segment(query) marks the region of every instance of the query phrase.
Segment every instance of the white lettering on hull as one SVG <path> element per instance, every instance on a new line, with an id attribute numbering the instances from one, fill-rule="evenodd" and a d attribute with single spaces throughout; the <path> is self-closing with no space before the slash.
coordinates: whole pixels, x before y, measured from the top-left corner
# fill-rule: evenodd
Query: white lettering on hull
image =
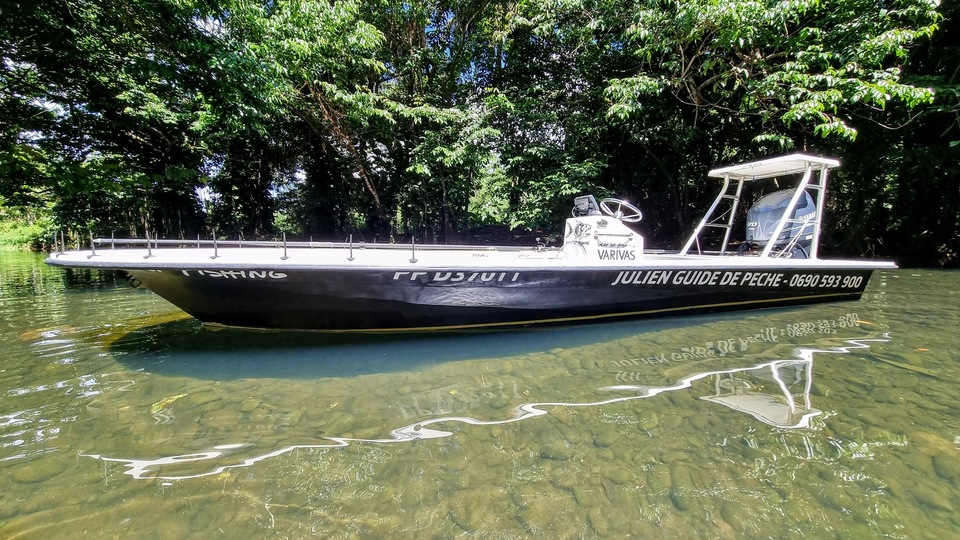
<path id="1" fill-rule="evenodd" d="M 255 280 L 262 279 L 284 279 L 288 277 L 286 273 L 269 270 L 182 270 L 181 271 L 184 276 L 200 276 L 213 278 L 232 279 L 251 279 Z"/>
<path id="2" fill-rule="evenodd" d="M 785 286 L 792 288 L 827 288 L 856 289 L 864 284 L 864 280 L 861 276 L 832 274 L 796 274 L 788 278 L 784 272 L 761 271 L 684 270 L 634 270 L 630 271 L 620 271 L 610 286 L 649 285 L 670 285 L 711 287 L 718 286 L 756 288 L 778 288 Z"/>
<path id="3" fill-rule="evenodd" d="M 520 272 L 454 272 L 450 271 L 444 272 L 423 272 L 419 271 L 413 272 L 399 271 L 394 273 L 393 280 L 396 281 L 404 280 L 415 281 L 422 281 L 425 277 L 427 283 L 458 283 L 462 282 L 471 283 L 491 283 L 516 282 L 520 276 Z"/>
<path id="4" fill-rule="evenodd" d="M 621 271 L 611 285 L 661 285 L 668 284 L 673 271 L 663 271 L 657 270 L 655 271 Z"/>

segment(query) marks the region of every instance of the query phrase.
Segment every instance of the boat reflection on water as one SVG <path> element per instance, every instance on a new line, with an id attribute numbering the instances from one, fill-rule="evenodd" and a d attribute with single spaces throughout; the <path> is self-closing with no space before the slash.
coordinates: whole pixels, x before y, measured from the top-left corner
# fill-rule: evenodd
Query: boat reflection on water
<path id="1" fill-rule="evenodd" d="M 821 411 L 812 407 L 810 394 L 813 377 L 813 358 L 801 360 L 786 360 L 773 362 L 761 368 L 747 368 L 739 371 L 713 375 L 715 391 L 714 395 L 700 397 L 700 399 L 725 406 L 731 409 L 748 414 L 760 421 L 771 426 L 783 428 L 796 428 L 807 427 L 810 419 L 821 414 Z M 766 393 L 761 390 L 762 383 L 758 384 L 758 379 L 764 382 L 773 383 L 780 393 Z M 794 388 L 800 388 L 799 396 L 795 394 Z"/>
<path id="2" fill-rule="evenodd" d="M 884 334 L 876 338 L 847 340 L 844 346 L 824 348 L 801 347 L 795 350 L 796 358 L 776 360 L 747 367 L 702 372 L 685 377 L 677 385 L 653 388 L 644 386 L 620 385 L 606 388 L 612 390 L 632 390 L 640 392 L 640 397 L 650 397 L 666 391 L 672 391 L 691 387 L 693 382 L 703 380 L 713 381 L 713 395 L 700 396 L 701 400 L 722 405 L 736 411 L 745 413 L 766 424 L 780 428 L 792 429 L 809 427 L 810 420 L 823 412 L 812 406 L 811 391 L 813 383 L 813 362 L 815 353 L 845 354 L 854 349 L 869 349 L 872 342 L 890 342 L 889 336 Z"/>
<path id="3" fill-rule="evenodd" d="M 822 413 L 812 405 L 813 363 L 815 354 L 844 354 L 857 349 L 869 349 L 872 344 L 892 341 L 886 333 L 854 339 L 829 338 L 837 346 L 797 347 L 792 356 L 743 366 L 701 370 L 695 365 L 683 366 L 684 370 L 693 371 L 670 384 L 658 385 L 623 384 L 597 387 L 579 400 L 532 401 L 515 405 L 511 418 L 491 419 L 469 414 L 435 414 L 392 429 L 388 436 L 379 438 L 324 435 L 313 443 L 284 446 L 265 452 L 261 441 L 242 441 L 213 445 L 206 451 L 148 459 L 124 458 L 89 453 L 82 456 L 124 465 L 126 474 L 137 479 L 180 480 L 218 475 L 231 470 L 253 466 L 260 462 L 301 450 L 332 449 L 360 444 L 388 445 L 409 443 L 413 441 L 451 437 L 456 432 L 459 437 L 470 437 L 464 426 L 492 426 L 513 424 L 550 414 L 560 408 L 581 409 L 654 398 L 661 394 L 688 390 L 703 393 L 698 399 L 744 413 L 765 424 L 781 429 L 809 429 L 811 420 Z M 719 359 L 720 363 L 728 365 L 739 360 L 730 357 Z M 715 367 L 718 358 L 706 362 Z"/>

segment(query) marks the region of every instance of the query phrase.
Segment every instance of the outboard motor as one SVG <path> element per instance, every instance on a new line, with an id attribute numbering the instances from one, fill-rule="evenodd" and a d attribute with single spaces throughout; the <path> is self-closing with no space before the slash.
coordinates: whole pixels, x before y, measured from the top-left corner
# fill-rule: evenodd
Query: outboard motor
<path id="1" fill-rule="evenodd" d="M 747 241 L 738 248 L 738 253 L 742 254 L 762 248 L 768 244 L 794 193 L 795 189 L 784 189 L 764 196 L 748 210 L 746 232 Z M 796 258 L 807 258 L 812 240 L 812 229 L 804 224 L 816 218 L 816 206 L 810 194 L 804 191 L 790 219 L 804 222 L 799 224 L 788 224 L 783 230 L 779 238 L 775 240 L 775 246 L 787 246 L 795 241 L 792 256 Z M 802 234 L 801 238 L 795 238 Z"/>

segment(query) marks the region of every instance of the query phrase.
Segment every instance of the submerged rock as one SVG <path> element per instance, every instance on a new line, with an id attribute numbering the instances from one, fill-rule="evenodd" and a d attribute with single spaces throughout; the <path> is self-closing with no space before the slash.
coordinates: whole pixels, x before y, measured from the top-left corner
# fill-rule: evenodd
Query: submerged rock
<path id="1" fill-rule="evenodd" d="M 63 460 L 52 457 L 46 457 L 23 463 L 16 466 L 8 468 L 11 479 L 18 483 L 29 484 L 47 481 L 65 471 L 67 467 L 67 463 Z"/>

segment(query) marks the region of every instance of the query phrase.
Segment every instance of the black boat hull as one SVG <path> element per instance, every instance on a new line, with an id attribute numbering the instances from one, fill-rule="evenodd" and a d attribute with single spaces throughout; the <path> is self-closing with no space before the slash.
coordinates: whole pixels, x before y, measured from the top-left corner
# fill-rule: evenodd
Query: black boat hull
<path id="1" fill-rule="evenodd" d="M 572 269 L 537 270 L 504 268 L 473 272 L 444 269 L 279 269 L 275 268 L 219 269 L 127 269 L 133 283 L 143 285 L 203 322 L 244 327 L 372 332 L 459 329 L 662 316 L 860 299 L 873 269 L 813 267 L 800 268 L 765 268 L 741 271 L 728 268 Z"/>

